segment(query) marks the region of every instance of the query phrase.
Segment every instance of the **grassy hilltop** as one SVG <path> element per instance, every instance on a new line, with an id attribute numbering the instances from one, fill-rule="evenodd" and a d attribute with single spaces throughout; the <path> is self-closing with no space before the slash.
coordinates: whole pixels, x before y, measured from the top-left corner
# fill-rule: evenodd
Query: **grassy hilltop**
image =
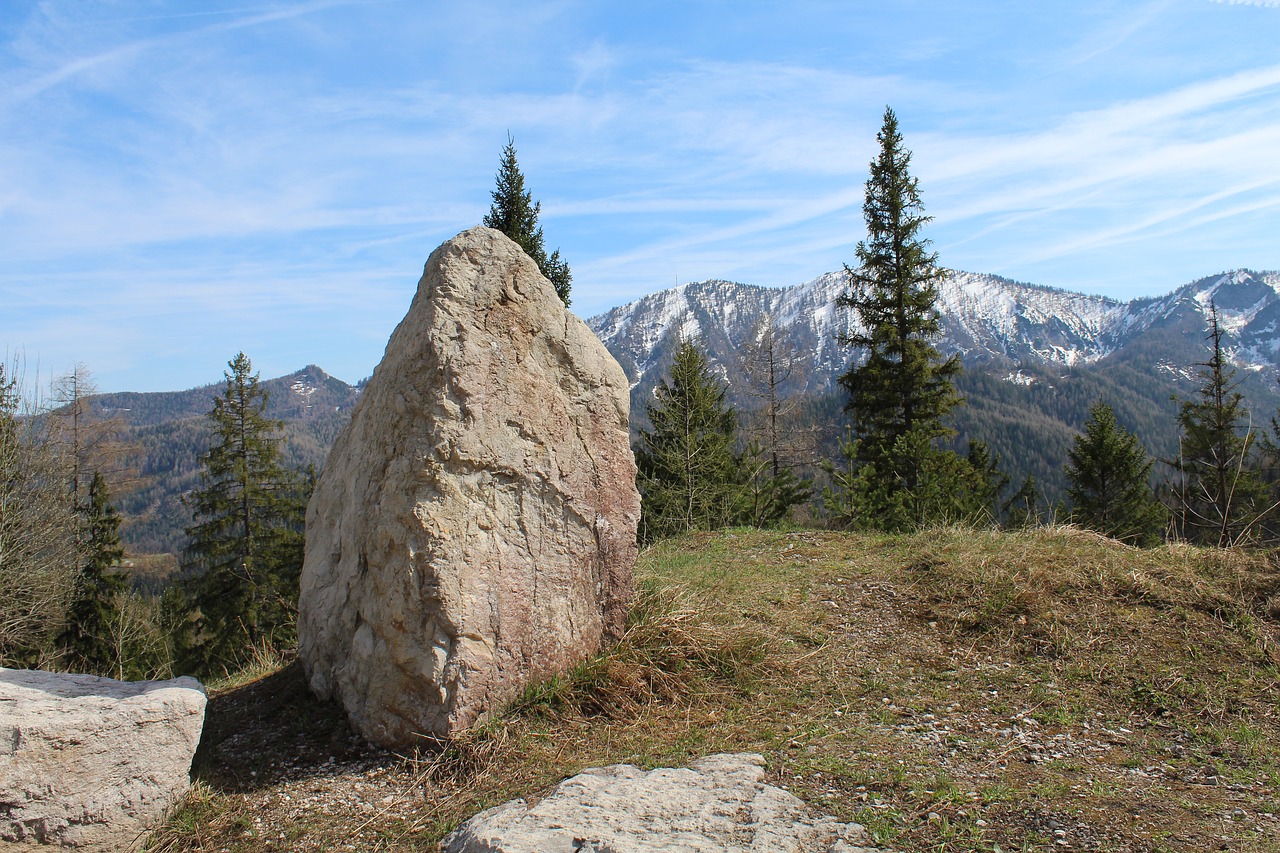
<path id="1" fill-rule="evenodd" d="M 308 697 L 296 663 L 263 668 L 213 690 L 193 796 L 152 842 L 160 850 L 431 850 L 448 830 L 481 808 L 539 792 L 584 768 L 620 762 L 669 767 L 717 751 L 761 751 L 775 780 L 819 810 L 863 823 L 886 845 L 903 850 L 1280 851 L 1280 573 L 1272 555 L 1171 546 L 1145 552 L 1069 528 L 1007 533 L 945 528 L 902 537 L 794 531 L 732 531 L 671 539 L 645 551 L 637 568 L 641 591 L 630 633 L 617 647 L 562 681 L 533 689 L 501 718 L 438 754 L 398 756 L 366 747 L 349 734 L 338 710 Z"/>

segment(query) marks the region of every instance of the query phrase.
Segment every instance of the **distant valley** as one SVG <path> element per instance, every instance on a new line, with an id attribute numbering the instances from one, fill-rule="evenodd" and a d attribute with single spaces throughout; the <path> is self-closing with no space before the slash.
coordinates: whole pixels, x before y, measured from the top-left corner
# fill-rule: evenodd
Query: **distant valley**
<path id="1" fill-rule="evenodd" d="M 1176 452 L 1175 395 L 1185 398 L 1196 391 L 1196 364 L 1206 358 L 1205 333 L 1210 302 L 1217 305 L 1229 349 L 1257 425 L 1266 424 L 1280 403 L 1276 379 L 1280 366 L 1280 273 L 1241 270 L 1199 279 L 1164 296 L 1124 303 L 971 273 L 954 272 L 941 288 L 942 352 L 960 352 L 966 368 L 959 385 L 969 402 L 953 419 L 959 449 L 971 438 L 985 441 L 998 453 L 1015 484 L 1033 474 L 1051 502 L 1062 495 L 1061 467 L 1072 438 L 1095 400 L 1104 397 L 1153 452 L 1166 457 Z M 820 432 L 818 446 L 831 453 L 844 424 L 836 379 L 853 357 L 836 339 L 850 329 L 851 317 L 833 303 L 845 286 L 843 273 L 832 273 L 794 287 L 772 288 L 722 281 L 691 283 L 650 295 L 587 320 L 622 365 L 632 383 L 633 428 L 644 423 L 645 404 L 660 379 L 681 336 L 700 338 L 740 409 L 751 405 L 741 386 L 739 356 L 764 314 L 772 315 L 784 345 L 799 356 L 800 365 L 785 392 L 802 402 L 803 417 Z M 179 552 L 189 517 L 180 497 L 196 483 L 197 458 L 207 445 L 207 415 L 221 382 L 181 392 L 99 394 L 92 402 L 102 417 L 118 417 L 131 450 L 132 487 L 119 493 L 126 542 L 132 553 Z M 269 414 L 285 422 L 287 464 L 319 467 L 355 403 L 360 390 L 312 365 L 286 376 L 262 381 L 270 394 Z"/>

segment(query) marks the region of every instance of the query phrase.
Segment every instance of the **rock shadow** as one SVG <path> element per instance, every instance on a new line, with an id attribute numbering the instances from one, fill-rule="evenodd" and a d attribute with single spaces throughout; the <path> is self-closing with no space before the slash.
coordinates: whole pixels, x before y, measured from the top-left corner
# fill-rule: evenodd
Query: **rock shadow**
<path id="1" fill-rule="evenodd" d="M 309 691 L 301 664 L 296 660 L 284 668 L 245 685 L 209 695 L 202 738 L 193 762 L 192 777 L 222 793 L 245 793 L 300 779 L 330 776 L 349 770 L 353 765 L 367 767 L 399 761 L 398 755 L 370 745 L 350 729 L 343 711 L 336 703 L 320 701 Z"/>

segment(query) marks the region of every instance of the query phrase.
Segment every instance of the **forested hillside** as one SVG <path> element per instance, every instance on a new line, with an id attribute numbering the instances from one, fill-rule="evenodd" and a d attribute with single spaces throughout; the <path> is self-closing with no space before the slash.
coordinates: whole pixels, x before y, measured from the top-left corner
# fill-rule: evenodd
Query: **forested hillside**
<path id="1" fill-rule="evenodd" d="M 1240 271 L 1198 279 L 1162 297 L 1123 303 L 970 273 L 953 272 L 940 289 L 941 335 L 938 347 L 945 354 L 959 353 L 965 368 L 955 385 L 967 402 L 948 416 L 957 433 L 954 447 L 962 453 L 971 439 L 985 442 L 997 454 L 1014 487 L 1032 475 L 1048 508 L 1065 496 L 1063 468 L 1068 448 L 1098 399 L 1108 402 L 1125 428 L 1136 433 L 1152 455 L 1169 460 L 1177 454 L 1177 400 L 1194 397 L 1199 386 L 1197 366 L 1209 358 L 1207 313 L 1215 305 L 1222 316 L 1227 350 L 1256 431 L 1267 427 L 1280 404 L 1277 382 L 1280 315 L 1280 273 Z M 853 351 L 837 342 L 854 328 L 852 317 L 833 303 L 847 287 L 843 274 L 831 273 L 792 288 L 765 288 L 722 281 L 694 283 L 657 293 L 589 320 L 633 381 L 633 428 L 645 426 L 645 409 L 681 338 L 699 339 L 715 368 L 728 383 L 730 400 L 746 417 L 758 403 L 743 380 L 753 339 L 767 320 L 782 351 L 799 362 L 781 391 L 805 399 L 789 414 L 797 432 L 809 433 L 812 459 L 832 459 L 850 418 L 841 411 L 846 398 L 834 381 L 853 361 Z M 1168 469 L 1158 464 L 1157 478 Z"/>
<path id="2" fill-rule="evenodd" d="M 1065 496 L 1063 466 L 1069 446 L 1098 399 L 1108 401 L 1122 426 L 1137 434 L 1152 455 L 1167 460 L 1177 455 L 1177 400 L 1195 396 L 1197 364 L 1208 358 L 1205 310 L 1213 302 L 1224 316 L 1228 345 L 1255 429 L 1265 428 L 1280 406 L 1275 364 L 1280 306 L 1274 273 L 1237 273 L 1197 280 L 1164 297 L 1123 304 L 965 273 L 945 288 L 943 353 L 960 352 L 965 369 L 955 385 L 967 402 L 948 417 L 957 432 L 954 447 L 962 453 L 971 439 L 985 442 L 998 457 L 1014 489 L 1030 474 L 1048 508 Z M 682 334 L 701 338 L 713 369 L 728 381 L 729 399 L 746 423 L 759 403 L 742 379 L 750 340 L 761 318 L 777 311 L 781 340 L 797 362 L 780 392 L 789 397 L 795 458 L 813 475 L 820 460 L 833 458 L 849 420 L 834 379 L 852 357 L 835 339 L 850 321 L 829 302 L 840 289 L 832 275 L 806 285 L 777 289 L 712 281 L 661 292 L 589 321 L 632 378 L 632 434 L 647 426 L 646 408 Z M 122 534 L 131 554 L 180 552 L 190 517 L 180 498 L 195 485 L 198 457 L 207 447 L 207 415 L 220 383 L 179 392 L 104 394 L 91 399 L 97 416 L 122 422 L 128 484 L 115 490 L 124 520 Z M 313 366 L 263 383 L 270 394 L 269 414 L 285 423 L 284 462 L 291 467 L 321 466 L 360 390 Z M 1158 479 L 1168 469 L 1156 465 Z"/>
<path id="3" fill-rule="evenodd" d="M 117 501 L 123 517 L 122 537 L 132 554 L 179 552 L 185 546 L 185 529 L 190 523 L 190 513 L 182 503 L 182 496 L 194 487 L 199 469 L 198 457 L 208 449 L 209 434 L 208 413 L 223 384 L 219 383 L 179 392 L 102 394 L 92 399 L 93 408 L 98 417 L 120 421 L 124 488 L 119 488 Z M 349 418 L 359 389 L 331 376 L 313 364 L 297 372 L 261 383 L 269 394 L 268 415 L 284 422 L 283 462 L 289 468 L 304 469 L 309 465 L 320 467 L 339 431 Z"/>

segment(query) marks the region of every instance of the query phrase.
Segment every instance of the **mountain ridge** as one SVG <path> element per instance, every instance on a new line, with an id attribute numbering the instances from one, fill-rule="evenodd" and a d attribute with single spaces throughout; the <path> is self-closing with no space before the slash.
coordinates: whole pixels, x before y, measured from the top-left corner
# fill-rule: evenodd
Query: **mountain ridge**
<path id="1" fill-rule="evenodd" d="M 1177 402 L 1195 393 L 1197 364 L 1207 355 L 1204 338 L 1209 303 L 1217 302 L 1228 348 L 1253 411 L 1269 415 L 1280 403 L 1274 378 L 1280 363 L 1280 272 L 1234 270 L 1196 279 L 1164 295 L 1123 302 L 979 273 L 952 272 L 939 288 L 943 327 L 940 350 L 960 353 L 966 367 L 957 387 L 969 402 L 952 415 L 958 451 L 971 439 L 984 441 L 1001 457 L 1015 483 L 1032 474 L 1052 501 L 1062 495 L 1061 467 L 1068 447 L 1096 398 L 1108 399 L 1125 428 L 1135 431 L 1153 454 L 1169 459 L 1176 451 Z M 802 417 L 822 432 L 819 454 L 832 459 L 844 421 L 836 378 L 855 357 L 837 338 L 850 330 L 850 314 L 833 303 L 846 284 L 843 272 L 833 272 L 787 289 L 717 280 L 691 282 L 646 296 L 586 320 L 622 365 L 632 385 L 632 432 L 646 423 L 645 406 L 681 335 L 701 337 L 713 364 L 729 384 L 731 400 L 745 412 L 751 405 L 742 388 L 740 354 L 759 318 L 770 312 L 784 329 L 783 342 L 805 356 L 805 367 L 785 392 L 803 399 Z M 180 497 L 197 484 L 199 455 L 208 447 L 207 413 L 224 385 L 219 382 L 175 392 L 120 392 L 97 395 L 90 401 L 102 417 L 120 417 L 138 486 L 118 495 L 126 542 L 134 552 L 180 551 L 189 519 Z M 300 370 L 260 383 L 269 393 L 268 416 L 285 422 L 284 461 L 292 467 L 320 466 L 351 412 L 364 381 L 352 386 L 311 363 Z"/>
<path id="2" fill-rule="evenodd" d="M 1138 434 L 1147 450 L 1159 459 L 1174 459 L 1178 447 L 1177 418 L 1181 400 L 1192 398 L 1199 388 L 1198 366 L 1208 358 L 1206 339 L 1209 305 L 1217 303 L 1227 352 L 1256 424 L 1266 424 L 1280 402 L 1275 379 L 1280 361 L 1280 271 L 1231 270 L 1191 281 L 1164 295 L 1125 302 L 1015 281 L 990 274 L 950 272 L 940 284 L 938 302 L 942 331 L 936 344 L 943 355 L 960 354 L 965 369 L 956 386 L 968 403 L 952 412 L 953 448 L 962 454 L 971 440 L 984 442 L 998 455 L 1015 484 L 1033 476 L 1051 507 L 1066 495 L 1062 464 L 1094 401 L 1108 401 L 1123 427 Z M 807 401 L 795 417 L 817 436 L 818 458 L 835 459 L 847 419 L 841 412 L 844 396 L 835 380 L 852 365 L 857 354 L 838 340 L 854 328 L 851 312 L 834 304 L 848 282 L 842 270 L 791 287 L 771 288 L 717 280 L 690 283 L 643 297 L 587 320 L 618 360 L 632 383 L 632 429 L 647 424 L 647 405 L 682 336 L 700 339 L 712 366 L 727 382 L 730 401 L 748 416 L 757 404 L 746 387 L 743 355 L 758 323 L 767 313 L 776 319 L 781 349 L 805 365 L 782 391 Z"/>
<path id="3" fill-rule="evenodd" d="M 1071 366 L 1102 361 L 1165 320 L 1189 310 L 1205 316 L 1208 305 L 1219 292 L 1230 298 L 1218 307 L 1231 358 L 1240 366 L 1252 369 L 1280 366 L 1280 272 L 1240 269 L 1199 278 L 1162 296 L 1138 298 L 1127 302 L 1021 282 L 989 274 L 952 271 L 940 282 L 938 306 L 943 325 L 938 347 L 944 354 L 959 353 L 965 360 Z M 798 285 L 776 288 L 718 280 L 692 282 L 648 295 L 586 320 L 620 361 L 634 384 L 640 382 L 655 364 L 654 353 L 671 334 L 703 338 L 707 350 L 715 356 L 719 339 L 741 342 L 765 313 L 773 316 L 791 344 L 810 354 L 817 380 L 822 388 L 830 388 L 835 376 L 847 368 L 853 354 L 837 340 L 855 328 L 850 311 L 835 306 L 836 297 L 849 288 L 843 271 L 827 273 Z"/>

